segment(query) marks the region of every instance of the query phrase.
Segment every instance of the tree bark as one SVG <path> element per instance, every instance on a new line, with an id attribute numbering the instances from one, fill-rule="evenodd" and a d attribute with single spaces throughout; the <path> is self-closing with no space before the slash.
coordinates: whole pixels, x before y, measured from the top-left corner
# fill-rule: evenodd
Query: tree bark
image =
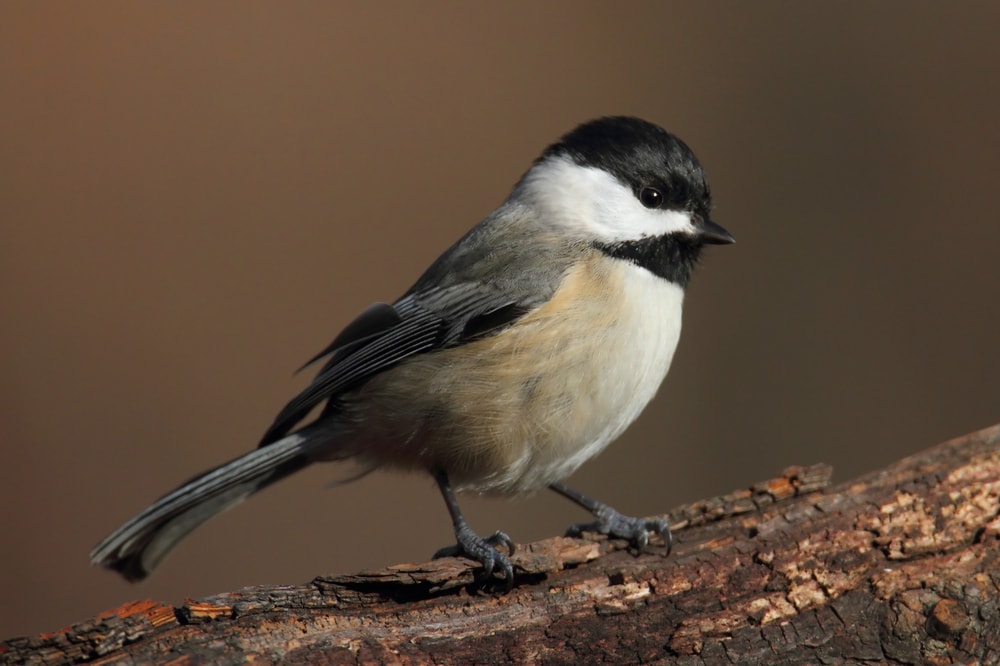
<path id="1" fill-rule="evenodd" d="M 261 663 L 638 663 L 719 664 L 883 663 L 900 664 L 1000 663 L 1000 425 L 937 446 L 848 483 L 827 488 L 831 470 L 825 465 L 789 468 L 780 477 L 722 497 L 683 506 L 668 514 L 676 534 L 672 556 L 629 553 L 621 543 L 590 535 L 586 539 L 558 537 L 519 547 L 513 559 L 517 573 L 516 587 L 504 596 L 474 591 L 475 566 L 461 557 L 336 577 L 320 577 L 304 585 L 248 588 L 171 607 L 152 601 L 133 602 L 63 631 L 0 642 L 1 663 L 65 664 L 82 662 Z"/>

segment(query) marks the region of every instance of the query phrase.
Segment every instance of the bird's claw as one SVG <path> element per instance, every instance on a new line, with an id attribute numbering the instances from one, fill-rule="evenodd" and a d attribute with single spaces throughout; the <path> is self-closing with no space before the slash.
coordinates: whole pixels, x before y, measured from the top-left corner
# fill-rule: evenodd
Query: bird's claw
<path id="1" fill-rule="evenodd" d="M 506 533 L 499 531 L 486 538 L 481 537 L 465 525 L 456 531 L 457 544 L 441 549 L 434 554 L 434 559 L 452 556 L 464 556 L 479 562 L 484 568 L 477 580 L 483 588 L 495 578 L 494 574 L 497 574 L 505 592 L 512 588 L 514 580 L 513 566 L 509 558 L 515 551 L 515 543 Z M 498 550 L 501 546 L 508 551 L 506 555 Z"/>
<path id="2" fill-rule="evenodd" d="M 648 519 L 633 517 L 622 514 L 608 506 L 604 505 L 595 514 L 597 520 L 592 523 L 573 524 L 567 531 L 567 536 L 578 536 L 584 531 L 595 532 L 607 535 L 612 538 L 624 539 L 640 552 L 645 551 L 649 544 L 649 538 L 652 533 L 662 536 L 666 550 L 665 555 L 669 555 L 672 548 L 672 535 L 669 525 L 669 521 L 664 518 L 656 518 Z"/>

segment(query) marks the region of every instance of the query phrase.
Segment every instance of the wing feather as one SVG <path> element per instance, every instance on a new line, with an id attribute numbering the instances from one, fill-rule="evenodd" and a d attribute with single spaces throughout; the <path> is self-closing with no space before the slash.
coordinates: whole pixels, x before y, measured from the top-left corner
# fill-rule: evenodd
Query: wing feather
<path id="1" fill-rule="evenodd" d="M 286 436 L 314 407 L 362 383 L 374 375 L 392 367 L 412 356 L 461 344 L 471 339 L 497 333 L 530 310 L 530 306 L 519 304 L 496 290 L 475 283 L 465 283 L 405 296 L 393 305 L 377 304 L 368 308 L 338 336 L 332 344 L 310 362 L 314 362 L 328 355 L 332 356 L 311 383 L 281 410 L 262 439 L 260 446 L 265 446 Z M 481 323 L 484 316 L 488 319 L 488 331 Z M 471 322 L 475 335 L 467 335 Z M 363 321 L 366 315 L 374 317 L 369 322 Z M 394 311 L 390 314 L 385 309 L 390 307 Z"/>

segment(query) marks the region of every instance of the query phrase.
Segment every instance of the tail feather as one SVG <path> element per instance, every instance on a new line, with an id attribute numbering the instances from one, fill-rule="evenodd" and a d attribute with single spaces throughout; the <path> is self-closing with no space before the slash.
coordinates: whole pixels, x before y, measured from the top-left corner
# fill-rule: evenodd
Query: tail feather
<path id="1" fill-rule="evenodd" d="M 239 503 L 261 489 L 309 465 L 314 459 L 309 455 L 316 442 L 304 432 L 299 432 L 219 466 L 195 478 L 169 493 L 106 537 L 90 553 L 91 562 L 118 571 L 129 581 L 139 581 L 148 576 L 184 537 L 204 522 Z"/>

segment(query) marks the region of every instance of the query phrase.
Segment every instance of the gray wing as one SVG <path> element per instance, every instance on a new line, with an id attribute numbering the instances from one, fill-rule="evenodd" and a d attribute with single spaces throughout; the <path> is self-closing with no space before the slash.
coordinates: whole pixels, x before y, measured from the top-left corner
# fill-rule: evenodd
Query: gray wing
<path id="1" fill-rule="evenodd" d="M 520 303 L 497 291 L 475 284 L 465 284 L 404 297 L 392 305 L 381 303 L 369 307 L 344 330 L 325 350 L 306 365 L 331 355 L 311 383 L 282 409 L 262 439 L 260 446 L 265 446 L 282 438 L 318 404 L 360 384 L 375 374 L 392 367 L 410 356 L 457 345 L 495 333 L 514 322 L 533 307 L 527 303 Z"/>
<path id="2" fill-rule="evenodd" d="M 371 306 L 343 330 L 330 345 L 307 365 L 330 355 L 313 382 L 283 408 L 262 439 L 261 447 L 281 439 L 317 405 L 361 384 L 374 375 L 390 368 L 412 356 L 454 346 L 497 333 L 549 299 L 570 262 L 570 255 L 562 244 L 541 241 L 530 217 L 509 201 L 441 255 L 405 295 L 392 305 L 382 303 Z"/>

